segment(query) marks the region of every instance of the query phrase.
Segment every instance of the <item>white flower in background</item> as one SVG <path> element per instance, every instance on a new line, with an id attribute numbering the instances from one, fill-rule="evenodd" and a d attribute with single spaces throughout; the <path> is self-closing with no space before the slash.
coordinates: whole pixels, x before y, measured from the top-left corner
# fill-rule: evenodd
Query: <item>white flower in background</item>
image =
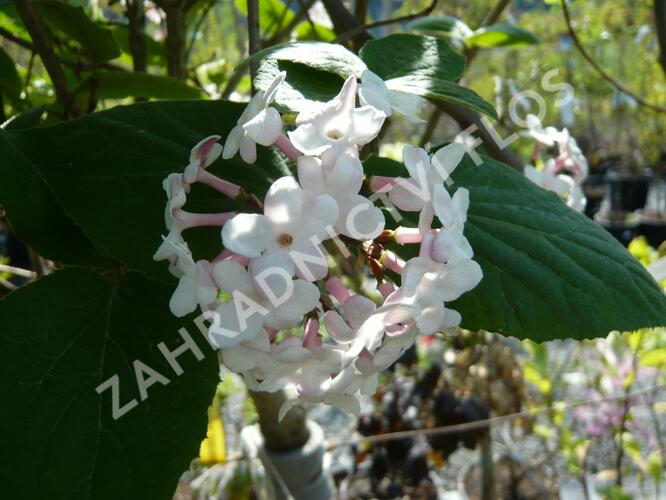
<path id="1" fill-rule="evenodd" d="M 362 164 L 357 157 L 348 153 L 342 153 L 333 164 L 324 166 L 319 158 L 311 156 L 300 156 L 297 161 L 298 177 L 301 187 L 315 194 L 328 194 L 334 198 L 338 206 L 338 218 L 335 224 L 336 232 L 360 240 L 369 240 L 378 236 L 384 229 L 385 220 L 382 211 L 366 198 L 358 194 L 361 188 L 364 176 Z"/>
<path id="2" fill-rule="evenodd" d="M 524 167 L 524 175 L 531 181 L 544 189 L 554 192 L 561 196 L 565 195 L 569 190 L 569 183 L 565 180 L 566 176 L 562 174 L 557 174 L 553 167 L 555 163 L 551 160 L 541 169 L 539 170 L 529 164 Z"/>
<path id="3" fill-rule="evenodd" d="M 357 83 L 354 76 L 350 76 L 345 82 L 341 91 L 334 99 L 320 106 L 316 106 L 299 114 L 296 119 L 297 128 L 287 134 L 294 146 L 305 155 L 314 156 L 321 156 L 325 163 L 333 161 L 352 146 L 367 144 L 377 136 L 385 119 L 385 114 L 370 105 L 356 108 L 355 104 Z"/>
<path id="4" fill-rule="evenodd" d="M 290 273 L 312 281 L 325 277 L 328 269 L 325 258 L 320 247 L 320 243 L 334 236 L 333 228 L 338 218 L 338 208 L 334 199 L 326 194 L 315 195 L 301 188 L 293 177 L 283 177 L 274 182 L 266 196 L 264 206 L 264 214 L 240 214 L 226 223 L 222 231 L 223 246 L 247 258 L 259 260 L 254 265 L 263 270 L 275 265 L 288 269 Z"/>
<path id="5" fill-rule="evenodd" d="M 528 114 L 526 117 L 526 122 L 528 130 L 528 135 L 535 139 L 537 142 L 550 147 L 560 142 L 563 138 L 562 132 L 551 126 L 544 128 L 539 118 L 533 114 Z"/>
<path id="6" fill-rule="evenodd" d="M 544 189 L 554 192 L 559 196 L 564 199 L 568 206 L 579 212 L 583 212 L 587 202 L 586 198 L 578 181 L 574 178 L 568 175 L 556 173 L 556 160 L 550 158 L 541 170 L 537 170 L 534 166 L 528 165 L 524 167 L 524 175 L 531 181 Z"/>
<path id="7" fill-rule="evenodd" d="M 286 72 L 280 72 L 266 91 L 259 91 L 250 101 L 238 120 L 236 125 L 227 136 L 222 155 L 225 160 L 233 157 L 240 149 L 240 156 L 247 163 L 253 164 L 257 159 L 256 144 L 267 146 L 274 144 L 282 132 L 282 120 L 277 110 L 270 106 L 274 99 L 278 89 L 286 77 Z"/>
<path id="8" fill-rule="evenodd" d="M 295 327 L 307 312 L 315 308 L 319 299 L 319 291 L 315 285 L 300 279 L 286 282 L 284 276 L 280 277 L 281 287 L 276 286 L 276 280 L 265 282 L 269 290 L 259 290 L 246 268 L 233 261 L 228 260 L 215 263 L 213 270 L 213 278 L 217 287 L 224 292 L 225 300 L 214 309 L 218 316 L 209 333 L 212 342 L 219 347 L 226 347 L 253 339 L 263 328 L 281 329 Z"/>
<path id="9" fill-rule="evenodd" d="M 417 95 L 391 90 L 386 85 L 384 80 L 370 70 L 365 70 L 361 75 L 361 83 L 358 88 L 358 93 L 361 104 L 371 106 L 382 112 L 388 117 L 397 112 L 403 115 L 411 121 L 417 123 L 424 122 L 419 116 L 425 103 L 424 99 Z"/>
<path id="10" fill-rule="evenodd" d="M 390 201 L 403 211 L 420 211 L 419 228 L 422 232 L 429 232 L 434 215 L 433 200 L 436 186 L 443 186 L 443 182 L 447 179 L 460 162 L 465 154 L 465 147 L 457 143 L 452 143 L 440 149 L 430 158 L 425 150 L 408 145 L 403 147 L 403 161 L 410 175 L 410 179 L 398 179 L 390 188 L 388 194 Z"/>
<path id="11" fill-rule="evenodd" d="M 580 149 L 575 139 L 570 134 L 566 127 L 562 132 L 558 144 L 560 154 L 556 160 L 559 164 L 560 169 L 569 171 L 578 182 L 582 182 L 587 176 L 589 168 L 587 160 Z"/>

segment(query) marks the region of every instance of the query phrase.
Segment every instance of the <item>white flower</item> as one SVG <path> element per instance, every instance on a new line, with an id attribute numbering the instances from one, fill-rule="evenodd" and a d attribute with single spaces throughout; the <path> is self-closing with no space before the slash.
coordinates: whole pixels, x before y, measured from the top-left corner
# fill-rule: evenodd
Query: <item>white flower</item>
<path id="1" fill-rule="evenodd" d="M 417 329 L 423 334 L 431 334 L 446 328 L 459 325 L 461 319 L 460 314 L 444 307 L 444 302 L 456 300 L 464 293 L 476 287 L 481 280 L 483 275 L 480 267 L 474 260 L 460 260 L 453 263 L 444 264 L 425 257 L 417 257 L 408 261 L 403 271 L 401 287 L 388 298 L 387 303 L 393 303 L 398 302 L 418 308 L 420 313 L 416 320 Z"/>
<path id="2" fill-rule="evenodd" d="M 587 176 L 589 168 L 587 160 L 580 149 L 575 139 L 570 134 L 567 128 L 563 129 L 558 141 L 559 151 L 559 155 L 557 159 L 561 169 L 564 169 L 570 172 L 577 182 L 582 182 Z"/>
<path id="3" fill-rule="evenodd" d="M 440 149 L 430 158 L 425 150 L 407 145 L 403 147 L 403 161 L 410 175 L 410 179 L 398 179 L 389 192 L 389 198 L 399 209 L 407 211 L 420 211 L 419 228 L 422 233 L 430 231 L 434 213 L 433 203 L 435 188 L 443 185 L 444 180 L 449 176 L 461 161 L 465 153 L 465 147 L 457 142 Z"/>
<path id="4" fill-rule="evenodd" d="M 179 278 L 179 283 L 170 300 L 169 305 L 171 312 L 177 317 L 182 317 L 194 311 L 199 303 L 203 308 L 213 303 L 216 298 L 217 290 L 206 270 L 204 261 L 195 263 L 186 244 L 164 238 L 165 252 L 169 254 L 170 265 L 169 270 L 175 277 Z M 165 248 L 171 248 L 168 252 Z"/>
<path id="5" fill-rule="evenodd" d="M 569 190 L 569 184 L 566 180 L 566 176 L 555 172 L 553 167 L 554 163 L 551 159 L 541 170 L 537 170 L 534 166 L 528 165 L 524 166 L 524 175 L 531 181 L 544 189 L 554 192 L 561 196 L 565 195 Z"/>
<path id="6" fill-rule="evenodd" d="M 472 259 L 473 251 L 470 244 L 463 234 L 464 227 L 467 217 L 467 212 L 469 205 L 469 191 L 464 188 L 458 188 L 452 198 L 443 185 L 437 185 L 434 190 L 434 210 L 443 227 L 437 233 L 432 244 L 432 257 L 434 261 L 452 263 L 461 259 Z"/>
<path id="7" fill-rule="evenodd" d="M 306 313 L 315 308 L 319 299 L 319 291 L 315 285 L 299 279 L 287 282 L 282 279 L 282 287 L 275 286 L 275 281 L 268 284 L 269 289 L 260 291 L 246 269 L 236 262 L 227 260 L 216 263 L 213 269 L 213 279 L 218 288 L 226 293 L 226 301 L 217 306 L 215 311 L 218 315 L 209 333 L 212 342 L 219 347 L 228 347 L 252 339 L 264 328 L 282 329 L 296 326 Z"/>
<path id="8" fill-rule="evenodd" d="M 259 91 L 250 101 L 238 120 L 236 126 L 232 129 L 227 137 L 222 155 L 225 160 L 233 157 L 240 149 L 240 156 L 247 163 L 254 163 L 257 157 L 256 144 L 268 146 L 276 142 L 282 131 L 282 120 L 276 109 L 270 106 L 274 99 L 278 89 L 286 77 L 286 72 L 280 72 L 266 91 Z"/>
<path id="9" fill-rule="evenodd" d="M 239 214 L 226 223 L 222 231 L 222 239 L 225 247 L 236 253 L 255 260 L 252 264 L 257 272 L 273 266 L 282 267 L 302 278 L 312 281 L 325 277 L 328 269 L 325 257 L 319 244 L 335 235 L 333 227 L 338 218 L 338 208 L 334 199 L 326 194 L 315 195 L 301 188 L 293 177 L 283 177 L 274 182 L 266 195 L 263 214 Z"/>
<path id="10" fill-rule="evenodd" d="M 383 232 L 385 221 L 383 213 L 366 198 L 358 194 L 361 188 L 364 174 L 362 164 L 358 158 L 348 153 L 343 153 L 336 159 L 335 163 L 325 166 L 319 158 L 311 156 L 300 156 L 297 161 L 298 174 L 299 182 L 303 188 L 317 194 L 328 194 L 334 198 L 338 206 L 339 212 L 335 227 L 336 232 L 361 240 L 371 240 Z"/>
<path id="11" fill-rule="evenodd" d="M 549 159 L 543 169 L 539 170 L 529 165 L 524 167 L 524 175 L 531 181 L 544 189 L 554 192 L 559 196 L 564 199 L 568 206 L 579 212 L 583 212 L 586 206 L 587 200 L 578 181 L 573 177 L 563 174 L 557 174 L 555 171 L 556 160 Z"/>
<path id="12" fill-rule="evenodd" d="M 220 157 L 223 150 L 222 146 L 217 142 L 222 138 L 218 135 L 214 135 L 206 138 L 201 141 L 191 149 L 189 164 L 185 169 L 183 176 L 186 183 L 191 184 L 196 182 L 199 170 L 207 168 L 211 164 Z"/>
<path id="13" fill-rule="evenodd" d="M 530 136 L 540 143 L 548 146 L 552 146 L 561 141 L 563 138 L 562 132 L 553 127 L 543 127 L 539 118 L 533 114 L 528 114 L 526 117 L 526 122 L 528 129 L 528 135 Z"/>
<path id="14" fill-rule="evenodd" d="M 305 155 L 315 156 L 324 155 L 323 162 L 332 161 L 345 151 L 351 146 L 367 144 L 376 137 L 385 119 L 385 114 L 371 106 L 355 107 L 355 103 L 357 82 L 354 76 L 350 76 L 345 82 L 341 91 L 334 99 L 324 104 L 302 112 L 297 117 L 296 122 L 298 126 L 295 130 L 288 133 L 290 139 L 294 146 Z"/>
<path id="15" fill-rule="evenodd" d="M 361 104 L 371 106 L 382 112 L 388 117 L 392 115 L 394 111 L 400 113 L 413 122 L 419 123 L 423 121 L 418 115 L 422 110 L 426 100 L 416 95 L 388 89 L 384 81 L 377 75 L 369 70 L 364 70 L 361 76 L 361 83 L 358 89 L 358 93 Z"/>

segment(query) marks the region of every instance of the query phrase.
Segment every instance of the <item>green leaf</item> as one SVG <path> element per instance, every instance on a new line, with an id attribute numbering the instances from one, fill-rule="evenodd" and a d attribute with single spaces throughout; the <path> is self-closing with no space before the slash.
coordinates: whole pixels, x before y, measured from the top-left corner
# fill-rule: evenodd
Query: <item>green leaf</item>
<path id="1" fill-rule="evenodd" d="M 93 241 L 114 257 L 134 269 L 173 284 L 164 262 L 154 262 L 152 256 L 167 232 L 164 226 L 164 212 L 166 196 L 162 189 L 162 180 L 172 172 L 182 172 L 189 161 L 190 149 L 203 138 L 215 134 L 226 137 L 244 108 L 242 104 L 219 101 L 168 101 L 121 106 L 51 127 L 11 132 L 23 149 L 27 152 L 66 210 Z M 237 158 L 226 161 L 219 160 L 209 167 L 210 171 L 244 187 L 262 198 L 272 180 L 287 173 L 283 158 L 274 150 L 259 147 L 258 163 L 249 166 Z M 194 212 L 215 212 L 247 209 L 244 205 L 233 202 L 209 187 L 195 185 L 185 208 Z M 186 235 L 192 251 L 203 258 L 213 259 L 222 249 L 219 228 L 191 229 Z"/>
<path id="2" fill-rule="evenodd" d="M 305 65 L 286 61 L 268 60 L 263 63 L 258 72 L 254 82 L 256 87 L 261 90 L 267 89 L 279 72 L 286 71 L 287 75 L 284 83 L 280 87 L 276 95 L 275 102 L 279 110 L 296 113 L 319 102 L 326 101 L 334 98 L 339 92 L 344 82 L 343 79 L 334 74 L 314 69 Z"/>
<path id="3" fill-rule="evenodd" d="M 6 130 L 12 130 L 37 127 L 41 122 L 42 117 L 48 106 L 44 104 L 27 110 L 19 114 L 13 116 L 3 124 L 2 128 Z"/>
<path id="4" fill-rule="evenodd" d="M 197 99 L 202 97 L 202 93 L 198 90 L 177 79 L 169 77 L 137 72 L 111 71 L 98 71 L 96 75 L 90 77 L 77 89 L 77 93 L 89 93 L 94 84 L 96 96 L 100 99 L 120 99 L 128 97 L 140 97 L 164 99 Z"/>
<path id="5" fill-rule="evenodd" d="M 482 98 L 472 90 L 450 81 L 432 78 L 424 78 L 416 75 L 391 79 L 386 82 L 387 87 L 390 89 L 418 95 L 433 99 L 452 101 L 466 106 L 489 116 L 497 120 L 497 114 L 493 106 Z"/>
<path id="6" fill-rule="evenodd" d="M 509 167 L 486 157 L 482 165 L 476 166 L 467 155 L 454 172 L 452 191 L 462 186 L 470 191 L 470 204 L 465 232 L 475 252 L 475 260 L 481 265 L 484 277 L 478 286 L 450 305 L 461 313 L 464 327 L 473 330 L 483 329 L 539 342 L 557 338 L 584 338 L 605 337 L 612 330 L 624 331 L 666 325 L 666 296 L 638 261 L 598 224 L 568 208 L 557 195 L 540 188 Z M 387 159 L 372 158 L 366 162 L 366 171 L 381 175 L 406 175 L 405 166 Z M 417 213 L 411 215 L 400 224 L 416 226 Z"/>
<path id="7" fill-rule="evenodd" d="M 332 29 L 317 23 L 311 23 L 307 21 L 303 21 L 296 26 L 293 33 L 297 41 L 320 41 L 331 42 L 336 38 L 336 34 Z"/>
<path id="8" fill-rule="evenodd" d="M 22 89 L 22 83 L 17 71 L 15 63 L 2 46 L 0 46 L 0 93 L 9 97 L 12 101 L 17 102 L 20 100 L 20 96 Z"/>
<path id="9" fill-rule="evenodd" d="M 531 45 L 540 43 L 539 38 L 532 33 L 528 31 L 513 25 L 497 24 L 476 30 L 473 35 L 469 36 L 466 40 L 467 45 L 485 48 L 486 47 L 509 46 L 518 46 Z"/>
<path id="10" fill-rule="evenodd" d="M 366 68 L 365 63 L 354 54 L 341 45 L 322 42 L 305 42 L 291 42 L 259 51 L 243 62 L 243 66 L 256 61 L 284 61 L 301 64 L 317 70 L 334 74 L 344 79 L 353 74 L 359 77 Z M 314 86 L 317 82 L 312 82 Z"/>
<path id="11" fill-rule="evenodd" d="M 661 348 L 653 349 L 644 353 L 640 357 L 640 365 L 658 368 L 666 368 L 666 346 Z"/>
<path id="12" fill-rule="evenodd" d="M 447 80 L 454 81 L 460 78 L 464 70 L 465 61 L 463 56 L 453 51 L 445 40 L 432 37 L 412 34 L 394 34 L 386 37 L 366 42 L 359 54 L 369 69 L 385 80 L 404 76 L 417 77 L 421 79 Z"/>
<path id="13" fill-rule="evenodd" d="M 82 231 L 63 210 L 56 200 L 52 192 L 38 173 L 35 166 L 4 129 L 0 129 L 0 203 L 3 207 L 15 233 L 40 255 L 48 259 L 67 264 L 77 264 L 102 267 L 113 266 L 114 262 L 105 255 L 103 251 L 95 247 Z"/>
<path id="14" fill-rule="evenodd" d="M 456 38 L 463 40 L 472 35 L 473 31 L 468 25 L 456 17 L 450 16 L 431 16 L 418 19 L 413 21 L 408 24 L 408 30 L 433 36 Z"/>
<path id="15" fill-rule="evenodd" d="M 189 349 L 175 359 L 183 371 L 178 377 L 157 346 L 163 342 L 170 352 L 184 344 L 178 330 L 184 324 L 170 317 L 167 304 L 172 290 L 137 273 L 128 273 L 116 279 L 107 279 L 88 271 L 68 268 L 41 279 L 12 293 L 0 302 L 0 314 L 3 326 L 0 335 L 0 364 L 3 383 L 0 392 L 0 431 L 2 435 L 3 489 L 22 498 L 43 498 L 156 499 L 171 498 L 181 474 L 198 454 L 200 441 L 206 436 L 207 410 L 219 378 L 217 358 L 194 327 L 187 326 L 190 336 L 198 345 L 203 358 L 200 362 Z M 166 378 L 168 385 L 148 383 L 146 400 L 141 400 L 134 367 L 137 360 Z M 119 383 L 119 408 L 135 399 L 136 405 L 115 421 L 112 415 L 111 388 L 97 394 L 96 388 L 117 374 Z M 140 373 L 145 380 L 151 375 Z"/>
<path id="16" fill-rule="evenodd" d="M 87 48 L 95 61 L 103 61 L 112 59 L 120 55 L 120 51 L 111 31 L 100 26 L 87 17 L 82 7 L 74 7 L 64 2 L 53 0 L 40 0 L 34 2 L 35 8 L 50 26 L 61 31 L 78 42 L 82 47 Z"/>

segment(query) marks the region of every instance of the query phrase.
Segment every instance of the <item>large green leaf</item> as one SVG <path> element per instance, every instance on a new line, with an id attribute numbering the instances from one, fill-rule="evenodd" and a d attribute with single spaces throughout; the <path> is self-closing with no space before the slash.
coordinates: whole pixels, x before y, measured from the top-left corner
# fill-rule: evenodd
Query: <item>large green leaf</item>
<path id="1" fill-rule="evenodd" d="M 454 172 L 452 190 L 463 187 L 470 190 L 470 205 L 465 233 L 475 252 L 475 260 L 482 266 L 484 277 L 478 287 L 464 295 L 450 306 L 461 312 L 464 327 L 475 330 L 484 329 L 518 337 L 541 341 L 557 338 L 589 338 L 606 336 L 612 330 L 633 330 L 638 328 L 666 325 L 666 296 L 642 266 L 608 233 L 596 223 L 570 209 L 553 193 L 541 189 L 512 169 L 485 156 L 483 165 L 476 166 L 468 156 Z M 366 162 L 366 170 L 381 175 L 407 175 L 404 167 L 399 163 L 379 158 L 372 158 Z M 416 215 L 411 213 L 403 225 L 416 225 Z"/>
<path id="2" fill-rule="evenodd" d="M 469 88 L 461 86 L 453 82 L 445 80 L 423 77 L 416 75 L 392 79 L 385 82 L 388 88 L 433 99 L 451 101 L 461 104 L 478 111 L 491 117 L 497 119 L 497 115 L 494 107 Z"/>
<path id="3" fill-rule="evenodd" d="M 473 31 L 470 27 L 458 18 L 451 16 L 430 16 L 415 20 L 409 23 L 408 28 L 411 31 L 434 36 L 439 36 L 462 39 L 463 40 L 472 35 Z"/>
<path id="4" fill-rule="evenodd" d="M 357 56 L 341 45 L 322 42 L 303 42 L 291 42 L 262 50 L 246 60 L 244 64 L 255 61 L 277 60 L 301 64 L 317 70 L 334 74 L 344 79 L 353 74 L 359 77 L 366 68 L 365 63 Z M 316 86 L 316 80 L 311 83 Z"/>
<path id="5" fill-rule="evenodd" d="M 478 29 L 470 36 L 466 38 L 466 44 L 470 46 L 483 47 L 510 46 L 519 46 L 536 44 L 540 43 L 539 38 L 532 33 L 526 30 L 513 25 L 498 24 Z"/>
<path id="6" fill-rule="evenodd" d="M 111 71 L 98 71 L 95 75 L 90 77 L 77 89 L 77 93 L 87 93 L 94 86 L 97 99 L 120 99 L 128 97 L 143 97 L 165 99 L 197 99 L 202 97 L 202 93 L 198 90 L 177 79 L 169 77 L 137 72 Z"/>
<path id="7" fill-rule="evenodd" d="M 38 173 L 35 166 L 5 130 L 0 128 L 0 203 L 3 207 L 15 233 L 39 254 L 44 257 L 61 263 L 94 266 L 114 266 L 113 261 L 91 242 L 57 202 L 52 192 L 43 179 Z"/>
<path id="8" fill-rule="evenodd" d="M 198 454 L 199 444 L 206 433 L 206 409 L 213 395 L 218 378 L 217 358 L 194 327 L 187 327 L 191 338 L 199 345 L 200 362 L 190 350 L 175 358 L 183 371 L 179 377 L 165 359 L 158 345 L 163 342 L 170 352 L 184 344 L 178 330 L 183 324 L 170 317 L 167 304 L 172 290 L 137 273 L 107 279 L 88 271 L 69 268 L 55 273 L 12 293 L 0 302 L 0 360 L 2 383 L 0 390 L 0 431 L 2 435 L 3 491 L 11 498 L 41 498 L 158 499 L 171 498 L 181 474 Z M 96 388 L 113 376 L 118 376 L 120 409 L 133 400 L 137 403 L 117 420 L 113 418 L 111 388 L 98 394 Z M 169 384 L 147 382 L 146 398 L 141 399 L 134 367 L 137 361 L 157 371 Z M 146 380 L 151 375 L 140 373 Z"/>
<path id="9" fill-rule="evenodd" d="M 22 88 L 22 83 L 17 71 L 15 63 L 6 51 L 0 45 L 0 93 L 5 95 L 15 102 L 19 100 Z"/>
<path id="10" fill-rule="evenodd" d="M 87 49 L 96 61 L 104 61 L 120 56 L 120 51 L 111 31 L 100 26 L 92 21 L 85 13 L 82 7 L 74 7 L 65 2 L 54 0 L 40 0 L 33 3 L 38 12 L 46 21 L 50 25 L 77 41 L 83 47 Z"/>
<path id="11" fill-rule="evenodd" d="M 411 34 L 396 34 L 366 42 L 359 54 L 368 68 L 385 80 L 405 76 L 413 76 L 422 79 L 430 79 L 455 81 L 461 76 L 464 70 L 464 57 L 451 49 L 446 41 L 434 37 Z"/>
<path id="12" fill-rule="evenodd" d="M 243 109 L 243 105 L 226 102 L 194 101 L 170 101 L 135 104 L 89 115 L 74 121 L 46 128 L 12 131 L 14 136 L 48 182 L 62 205 L 93 241 L 129 267 L 173 283 L 163 262 L 153 262 L 152 256 L 166 231 L 163 224 L 163 216 L 166 199 L 161 182 L 169 173 L 182 172 L 188 161 L 190 148 L 206 136 L 218 134 L 225 138 Z M 255 165 L 247 165 L 237 158 L 227 161 L 219 160 L 208 169 L 227 179 L 241 183 L 249 191 L 262 197 L 271 180 L 285 174 L 283 158 L 272 149 L 259 148 L 259 159 Z M 186 209 L 201 212 L 239 210 L 245 207 L 228 199 L 207 186 L 195 186 Z M 200 258 L 214 258 L 221 249 L 219 228 L 205 228 L 186 235 L 194 253 Z"/>
<path id="13" fill-rule="evenodd" d="M 275 98 L 275 102 L 280 110 L 297 113 L 302 110 L 319 102 L 330 100 L 338 94 L 343 84 L 343 79 L 334 74 L 314 69 L 303 64 L 286 61 L 268 60 L 263 63 L 258 72 L 254 82 L 256 87 L 261 90 L 268 88 L 279 72 L 286 70 L 287 74 L 284 84 L 280 86 Z"/>

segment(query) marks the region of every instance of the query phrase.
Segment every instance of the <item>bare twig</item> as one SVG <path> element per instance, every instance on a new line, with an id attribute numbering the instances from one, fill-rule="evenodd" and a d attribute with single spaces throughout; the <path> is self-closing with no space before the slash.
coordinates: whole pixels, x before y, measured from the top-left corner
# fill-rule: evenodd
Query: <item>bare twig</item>
<path id="1" fill-rule="evenodd" d="M 0 277 L 0 285 L 11 291 L 16 290 L 18 287 L 12 283 Z"/>
<path id="2" fill-rule="evenodd" d="M 259 18 L 259 0 L 247 0 L 247 5 L 248 47 L 250 56 L 257 52 L 261 49 Z M 258 62 L 254 62 L 250 64 L 250 74 L 252 81 L 252 87 L 254 93 L 254 79 L 258 70 Z"/>
<path id="3" fill-rule="evenodd" d="M 200 31 L 201 27 L 206 19 L 208 15 L 215 3 L 216 2 L 211 1 L 204 7 L 197 21 L 194 26 L 193 35 L 187 47 L 185 55 L 185 63 L 188 65 L 196 40 L 196 34 Z"/>
<path id="4" fill-rule="evenodd" d="M 145 72 L 147 69 L 147 46 L 144 38 L 145 20 L 145 12 L 143 0 L 127 0 L 126 5 L 126 14 L 128 19 L 129 29 L 129 45 L 133 60 L 133 67 L 135 72 Z"/>
<path id="5" fill-rule="evenodd" d="M 46 27 L 38 15 L 33 6 L 31 0 L 16 0 L 15 5 L 20 17 L 32 39 L 35 49 L 52 81 L 56 95 L 63 104 L 68 114 L 75 117 L 80 114 L 75 102 L 74 95 L 69 88 L 67 82 L 65 75 L 58 59 L 55 53 Z"/>
<path id="6" fill-rule="evenodd" d="M 339 43 L 349 39 L 372 28 L 379 27 L 412 20 L 427 16 L 434 10 L 437 4 L 438 0 L 432 0 L 431 4 L 419 12 L 366 24 L 354 28 L 339 35 L 333 43 Z"/>
<path id="7" fill-rule="evenodd" d="M 28 278 L 33 279 L 37 277 L 37 273 L 32 271 L 4 264 L 0 264 L 0 272 L 4 272 L 13 274 L 19 276 Z"/>
<path id="8" fill-rule="evenodd" d="M 358 51 L 364 43 L 372 38 L 365 27 L 360 25 L 354 16 L 348 11 L 340 0 L 321 0 L 333 24 L 335 32 L 339 35 L 355 30 L 358 30 L 354 35 L 350 34 L 348 38 L 352 40 L 354 46 Z"/>
<path id="9" fill-rule="evenodd" d="M 294 17 L 290 23 L 281 30 L 272 35 L 270 39 L 265 43 L 267 47 L 274 45 L 290 34 L 294 29 L 303 19 L 307 19 L 315 31 L 314 24 L 308 13 L 309 9 L 313 6 L 316 0 L 308 0 L 307 4 L 301 0 L 299 2 L 301 9 Z"/>
<path id="10" fill-rule="evenodd" d="M 659 57 L 660 63 L 665 74 L 666 74 L 666 0 L 654 0 L 654 13 L 656 33 L 660 52 Z"/>
<path id="11" fill-rule="evenodd" d="M 640 104 L 654 111 L 661 112 L 666 112 L 666 107 L 655 104 L 630 90 L 604 70 L 602 66 L 591 56 L 582 44 L 573 27 L 569 10 L 567 4 L 567 0 L 561 0 L 561 3 L 568 31 L 576 48 L 584 58 L 599 74 L 605 80 L 618 90 L 630 96 Z"/>

